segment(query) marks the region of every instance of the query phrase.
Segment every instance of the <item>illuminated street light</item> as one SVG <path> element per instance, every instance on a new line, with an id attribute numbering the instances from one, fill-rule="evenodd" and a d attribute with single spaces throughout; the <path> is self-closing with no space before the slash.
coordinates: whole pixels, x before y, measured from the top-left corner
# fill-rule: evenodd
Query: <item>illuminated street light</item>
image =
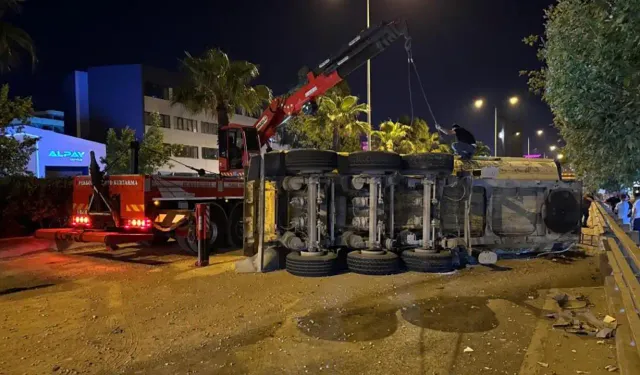
<path id="1" fill-rule="evenodd" d="M 552 151 L 555 151 L 557 148 L 557 146 L 553 145 L 548 148 Z"/>
<path id="2" fill-rule="evenodd" d="M 520 136 L 521 133 L 520 132 L 516 132 L 515 135 L 516 136 Z"/>
<path id="3" fill-rule="evenodd" d="M 543 135 L 544 131 L 542 130 L 537 130 L 537 132 L 536 132 L 538 136 L 539 136 Z"/>
<path id="4" fill-rule="evenodd" d="M 504 140 L 504 135 L 505 137 L 504 129 L 500 131 L 498 135 L 498 138 L 502 140 L 503 142 Z"/>
<path id="5" fill-rule="evenodd" d="M 562 154 L 558 154 L 557 157 L 558 161 L 559 160 L 563 159 L 564 155 Z"/>
<path id="6" fill-rule="evenodd" d="M 501 139 L 505 144 L 505 136 L 504 131 L 500 132 L 500 136 L 498 130 L 498 114 L 497 105 L 494 108 L 494 156 L 498 157 L 497 156 L 498 144 L 498 139 Z M 484 107 L 485 103 L 484 99 L 476 99 L 473 104 L 476 109 L 480 109 Z M 519 102 L 519 97 L 514 96 L 508 99 L 509 103 L 513 106 L 517 105 Z"/>

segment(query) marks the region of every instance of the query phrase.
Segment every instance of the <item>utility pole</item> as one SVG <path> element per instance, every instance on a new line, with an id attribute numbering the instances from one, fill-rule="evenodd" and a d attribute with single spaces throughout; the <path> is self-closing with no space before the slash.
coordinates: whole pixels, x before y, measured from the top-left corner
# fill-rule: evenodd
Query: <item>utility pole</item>
<path id="1" fill-rule="evenodd" d="M 369 58 L 367 61 L 367 103 L 368 105 L 367 118 L 370 129 L 372 129 L 372 121 L 371 98 L 371 62 Z M 366 9 L 366 24 L 367 30 L 370 26 L 370 0 L 367 0 Z M 367 150 L 370 151 L 371 149 L 371 132 L 369 132 L 367 136 Z"/>

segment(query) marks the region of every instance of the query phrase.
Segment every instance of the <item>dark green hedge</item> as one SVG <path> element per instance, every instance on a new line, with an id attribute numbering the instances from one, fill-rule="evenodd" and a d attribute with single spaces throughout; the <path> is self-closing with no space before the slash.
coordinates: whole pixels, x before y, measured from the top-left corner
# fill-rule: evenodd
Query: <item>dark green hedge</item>
<path id="1" fill-rule="evenodd" d="M 66 225 L 71 214 L 72 202 L 73 178 L 47 178 L 41 179 L 25 176 L 0 178 L 0 237 L 10 237 L 28 235 L 39 228 L 54 227 L 60 227 Z"/>

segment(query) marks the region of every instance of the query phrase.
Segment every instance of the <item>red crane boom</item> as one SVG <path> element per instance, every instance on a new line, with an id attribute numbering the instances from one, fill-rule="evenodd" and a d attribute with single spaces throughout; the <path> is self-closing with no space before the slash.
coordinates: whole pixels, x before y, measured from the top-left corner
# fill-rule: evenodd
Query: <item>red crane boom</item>
<path id="1" fill-rule="evenodd" d="M 410 48 L 410 39 L 405 21 L 392 21 L 381 23 L 363 31 L 340 49 L 338 53 L 323 61 L 314 70 L 309 72 L 305 83 L 295 88 L 285 95 L 274 98 L 253 126 L 249 127 L 233 124 L 220 129 L 219 137 L 220 143 L 220 172 L 239 171 L 248 164 L 251 156 L 259 154 L 262 146 L 268 143 L 269 139 L 274 136 L 277 128 L 285 123 L 292 117 L 302 113 L 311 113 L 317 108 L 316 99 L 324 95 L 350 74 L 371 59 L 375 57 L 401 36 L 405 37 L 405 47 Z M 231 155 L 235 147 L 236 155 Z"/>

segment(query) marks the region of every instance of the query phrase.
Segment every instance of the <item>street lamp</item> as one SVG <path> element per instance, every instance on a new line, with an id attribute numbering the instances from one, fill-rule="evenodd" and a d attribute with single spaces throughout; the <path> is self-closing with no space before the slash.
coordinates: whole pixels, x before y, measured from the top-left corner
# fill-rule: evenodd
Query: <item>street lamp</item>
<path id="1" fill-rule="evenodd" d="M 549 147 L 550 151 L 555 151 L 557 148 L 557 146 L 553 145 Z"/>
<path id="2" fill-rule="evenodd" d="M 530 136 L 527 136 L 527 155 L 530 155 Z M 542 136 L 544 133 L 544 131 L 542 130 L 537 130 L 536 133 L 537 136 Z M 518 136 L 520 136 L 521 132 L 517 132 L 513 135 Z M 552 147 L 551 151 L 555 150 L 555 146 L 550 146 Z"/>
<path id="3" fill-rule="evenodd" d="M 497 106 L 494 106 L 494 156 L 497 157 L 498 143 L 499 134 L 498 133 L 498 113 Z M 485 103 L 483 98 L 479 98 L 474 101 L 474 107 L 479 110 L 484 106 Z M 517 96 L 513 96 L 508 99 L 509 104 L 512 106 L 516 106 L 519 102 L 519 98 Z M 500 138 L 504 143 L 504 132 Z"/>
<path id="4" fill-rule="evenodd" d="M 557 157 L 558 161 L 559 160 L 563 159 L 564 155 L 562 154 L 558 154 Z"/>

